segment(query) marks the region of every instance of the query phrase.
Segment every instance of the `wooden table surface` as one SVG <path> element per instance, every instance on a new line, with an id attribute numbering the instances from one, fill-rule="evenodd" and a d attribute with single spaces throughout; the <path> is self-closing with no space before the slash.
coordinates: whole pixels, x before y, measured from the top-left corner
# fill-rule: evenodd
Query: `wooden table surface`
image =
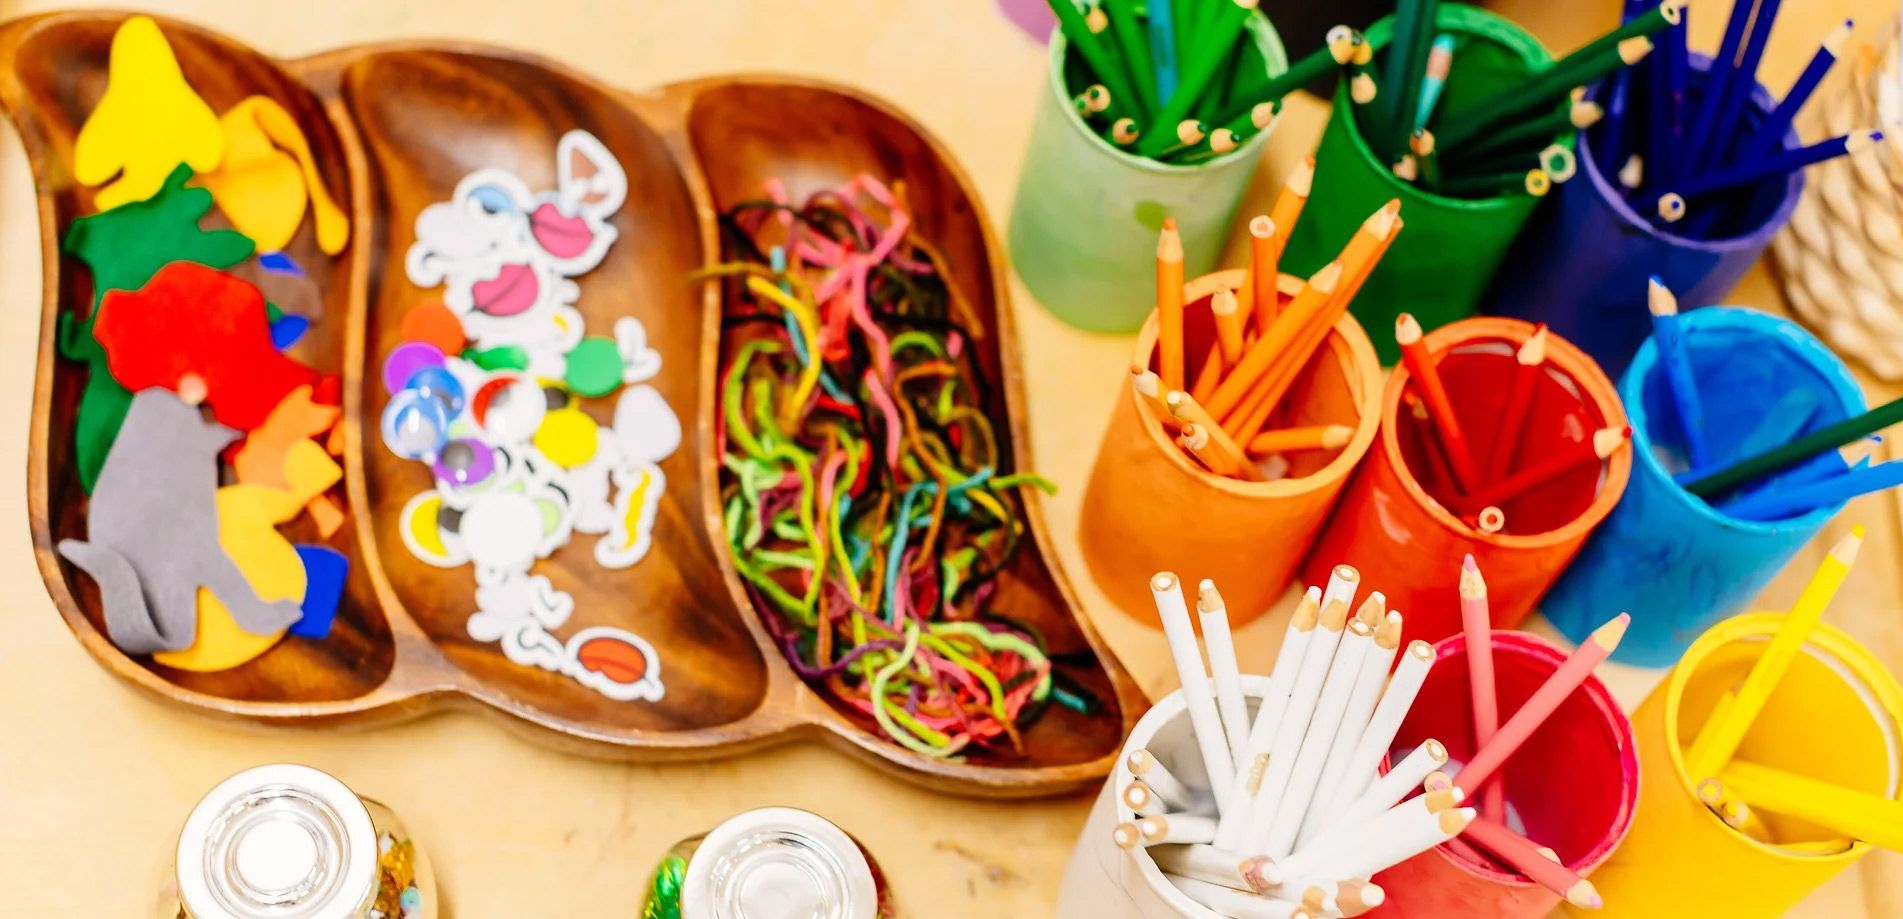
<path id="1" fill-rule="evenodd" d="M 400 811 L 435 862 L 446 902 L 456 916 L 633 916 L 647 870 L 669 844 L 747 808 L 778 804 L 812 808 L 857 834 L 886 866 L 906 916 L 1048 916 L 1064 864 L 1088 806 L 1087 795 L 1029 803 L 983 803 L 933 795 L 818 747 L 794 746 L 715 763 L 635 767 L 546 752 L 481 714 L 448 713 L 365 733 L 271 730 L 219 722 L 135 696 L 85 655 L 51 605 L 33 562 L 24 503 L 25 457 L 41 285 L 31 181 L 15 132 L 0 132 L 0 436 L 0 685 L 0 915 L 143 916 L 179 824 L 200 794 L 232 771 L 281 759 L 319 766 Z M 948 144 L 974 178 L 995 222 L 1007 215 L 1043 72 L 1043 51 L 997 15 L 988 0 L 788 0 L 773 4 L 727 0 L 473 4 L 443 0 L 336 0 L 320 5 L 215 0 L 140 5 L 216 28 L 271 55 L 298 56 L 360 41 L 451 36 L 538 51 L 631 89 L 738 68 L 809 74 L 849 83 L 899 103 Z M 1077 555 L 1075 531 L 1083 485 L 1130 353 L 1128 338 L 1084 334 L 1057 323 L 1018 285 L 1015 308 L 1023 331 L 1036 465 L 1063 489 L 1046 503 L 1060 553 L 1090 612 L 1141 685 L 1154 696 L 1175 687 L 1162 638 L 1110 608 Z M 1768 606 L 1786 605 L 1828 543 L 1857 521 L 1870 526 L 1871 541 L 1829 617 L 1903 670 L 1899 504 L 1889 497 L 1856 501 L 1765 594 Z M 1882 29 L 1896 5 L 1875 0 L 1814 0 L 1786 5 L 1763 72 L 1776 90 L 1788 84 L 1833 21 L 1859 14 L 1861 38 Z M 1815 917 L 1883 916 L 1903 912 L 1903 857 L 1880 851 L 1819 891 L 1794 914 Z M 1611 26 L 1615 3 L 1493 2 L 1562 51 Z M 1318 136 L 1325 109 L 1306 96 L 1291 103 L 1251 194 L 1259 203 Z M 1237 635 L 1245 660 L 1267 662 L 1280 632 L 1274 615 Z M 1614 668 L 1607 680 L 1628 706 L 1645 696 L 1659 672 Z M 1783 310 L 1768 272 L 1755 270 L 1730 301 Z M 1694 45 L 1715 46 L 1723 3 L 1694 10 Z M 0 17 L 56 8 L 56 3 L 0 1 Z"/>

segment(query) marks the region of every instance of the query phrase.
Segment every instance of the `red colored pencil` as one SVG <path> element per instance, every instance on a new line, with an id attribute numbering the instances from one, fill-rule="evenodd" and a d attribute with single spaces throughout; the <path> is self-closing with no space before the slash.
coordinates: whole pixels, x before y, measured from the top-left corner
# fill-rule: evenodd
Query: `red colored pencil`
<path id="1" fill-rule="evenodd" d="M 1534 387 L 1546 358 L 1548 332 L 1545 324 L 1541 322 L 1516 352 L 1516 366 L 1498 430 L 1483 477 L 1484 481 L 1496 481 L 1508 472 L 1520 446 L 1526 412 L 1529 408 Z"/>
<path id="2" fill-rule="evenodd" d="M 1457 489 L 1464 494 L 1472 491 L 1477 482 L 1477 473 L 1471 450 L 1461 430 L 1435 364 L 1425 345 L 1421 326 L 1411 314 L 1402 313 L 1396 319 L 1396 340 L 1401 349 L 1404 363 L 1417 385 L 1453 469 Z"/>
<path id="3" fill-rule="evenodd" d="M 1490 606 L 1484 579 L 1472 555 L 1468 554 L 1464 559 L 1458 585 L 1463 631 L 1466 643 L 1470 688 L 1472 699 L 1473 730 L 1476 749 L 1484 747 L 1498 731 L 1498 710 L 1491 644 Z M 1497 817 L 1504 816 L 1504 782 L 1488 784 L 1481 800 L 1482 813 Z"/>
<path id="4" fill-rule="evenodd" d="M 1458 510 L 1470 512 L 1483 506 L 1500 506 L 1581 467 L 1600 463 L 1628 441 L 1631 428 L 1601 428 L 1588 440 L 1566 444 L 1544 460 L 1494 482 L 1484 490 L 1457 499 Z"/>
<path id="5" fill-rule="evenodd" d="M 1470 794 L 1483 788 L 1500 767 L 1592 672 L 1616 648 L 1626 631 L 1630 620 L 1629 614 L 1623 613 L 1596 629 L 1528 699 L 1499 730 L 1490 742 L 1478 749 L 1473 757 L 1455 777 L 1454 784 Z"/>
<path id="6" fill-rule="evenodd" d="M 1605 905 L 1594 885 L 1556 860 L 1546 857 L 1538 845 L 1493 819 L 1481 815 L 1469 823 L 1463 835 L 1466 839 L 1489 852 L 1513 869 L 1560 895 L 1574 906 L 1584 909 L 1597 909 Z"/>

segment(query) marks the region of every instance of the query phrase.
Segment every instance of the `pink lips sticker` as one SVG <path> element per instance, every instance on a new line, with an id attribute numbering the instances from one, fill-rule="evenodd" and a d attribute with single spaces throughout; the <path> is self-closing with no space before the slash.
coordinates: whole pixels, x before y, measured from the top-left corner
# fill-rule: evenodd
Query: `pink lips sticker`
<path id="1" fill-rule="evenodd" d="M 594 234 L 583 217 L 563 215 L 553 203 L 544 202 L 533 211 L 530 217 L 531 232 L 539 244 L 554 257 L 561 259 L 573 259 L 585 253 L 593 241 Z"/>
<path id="2" fill-rule="evenodd" d="M 470 289 L 475 309 L 493 316 L 510 316 L 524 312 L 533 306 L 539 294 L 539 281 L 532 270 L 523 263 L 502 264 L 495 278 L 474 283 Z"/>

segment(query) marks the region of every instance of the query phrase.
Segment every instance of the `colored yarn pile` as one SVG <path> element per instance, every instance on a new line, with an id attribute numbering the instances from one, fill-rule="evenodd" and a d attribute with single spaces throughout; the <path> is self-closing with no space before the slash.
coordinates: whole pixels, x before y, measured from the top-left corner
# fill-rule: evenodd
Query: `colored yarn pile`
<path id="1" fill-rule="evenodd" d="M 987 611 L 999 575 L 1027 536 L 1015 489 L 1026 485 L 1055 490 L 1040 476 L 1009 473 L 986 406 L 988 394 L 971 343 L 984 330 L 946 280 L 942 258 L 914 234 L 901 194 L 864 175 L 793 207 L 778 183 L 769 183 L 769 200 L 743 203 L 721 217 L 729 251 L 739 258 L 711 271 L 726 284 L 726 360 L 722 371 L 719 416 L 723 514 L 734 563 L 786 657 L 808 682 L 876 722 L 893 741 L 927 756 L 953 757 L 975 745 L 1021 745 L 1020 730 L 1054 694 L 1064 704 L 1088 710 L 1086 702 L 1053 686 L 1052 664 L 1034 631 Z"/>

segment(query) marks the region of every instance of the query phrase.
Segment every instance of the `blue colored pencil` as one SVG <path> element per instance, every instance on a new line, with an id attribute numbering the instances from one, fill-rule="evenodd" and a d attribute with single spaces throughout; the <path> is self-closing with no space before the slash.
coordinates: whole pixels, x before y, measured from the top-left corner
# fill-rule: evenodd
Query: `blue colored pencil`
<path id="1" fill-rule="evenodd" d="M 1723 86 L 1744 42 L 1758 0 L 1733 0 L 1732 10 L 1717 54 L 1708 73 L 1697 116 L 1685 136 L 1688 142 L 1677 149 L 1675 166 L 1684 168 L 1675 172 L 1690 170 L 1697 161 L 1697 150 L 1703 139 L 1716 129 L 1716 120 L 1723 94 Z M 1652 164 L 1648 164 L 1648 170 L 1658 168 Z"/>
<path id="2" fill-rule="evenodd" d="M 1688 199 L 1786 174 L 1821 161 L 1863 150 L 1882 140 L 1884 136 L 1882 131 L 1859 131 L 1804 147 L 1760 158 L 1737 163 L 1725 168 L 1696 174 L 1680 182 L 1673 190 L 1678 196 Z"/>
<path id="3" fill-rule="evenodd" d="M 1648 304 L 1652 315 L 1653 335 L 1659 363 L 1664 369 L 1683 437 L 1688 463 L 1693 468 L 1704 468 L 1709 458 L 1704 436 L 1702 401 L 1698 391 L 1694 372 L 1678 321 L 1676 298 L 1657 276 L 1649 279 Z"/>
<path id="4" fill-rule="evenodd" d="M 1848 471 L 1819 480 L 1791 487 L 1782 487 L 1730 502 L 1721 507 L 1724 513 L 1734 518 L 1759 521 L 1786 519 L 1804 514 L 1816 509 L 1841 503 L 1861 495 L 1894 487 L 1903 483 L 1903 461 L 1891 461 Z"/>
<path id="5" fill-rule="evenodd" d="M 1615 182 L 1627 156 L 1626 142 L 1630 89 L 1634 68 L 1622 68 L 1611 76 L 1606 92 L 1605 113 L 1599 135 L 1593 143 L 1602 174 Z"/>
<path id="6" fill-rule="evenodd" d="M 1156 85 L 1156 96 L 1159 106 L 1166 104 L 1176 90 L 1179 80 L 1176 30 L 1172 10 L 1171 0 L 1152 0 L 1148 5 L 1148 18 L 1147 29 L 1152 62 L 1154 68 Z"/>
<path id="7" fill-rule="evenodd" d="M 1757 84 L 1756 75 L 1782 0 L 1760 0 L 1749 36 L 1745 43 L 1736 66 L 1726 71 L 1718 112 L 1709 132 L 1698 139 L 1697 168 L 1704 169 L 1720 164 L 1733 139 L 1744 126 L 1743 112 Z"/>
<path id="8" fill-rule="evenodd" d="M 1420 130 L 1425 128 L 1437 105 L 1451 68 L 1455 47 L 1455 38 L 1450 34 L 1442 33 L 1434 38 L 1426 63 L 1421 86 L 1420 99 L 1412 130 Z"/>
<path id="9" fill-rule="evenodd" d="M 1746 141 L 1731 162 L 1758 157 L 1771 153 L 1780 147 L 1797 114 L 1836 62 L 1854 27 L 1854 20 L 1847 19 L 1824 39 L 1819 49 L 1782 100 L 1769 116 L 1761 128 Z"/>

